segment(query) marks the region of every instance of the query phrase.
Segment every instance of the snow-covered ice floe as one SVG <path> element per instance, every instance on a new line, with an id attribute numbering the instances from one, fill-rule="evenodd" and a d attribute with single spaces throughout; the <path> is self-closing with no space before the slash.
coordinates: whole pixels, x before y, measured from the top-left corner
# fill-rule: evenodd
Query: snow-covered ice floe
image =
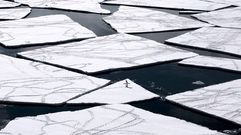
<path id="1" fill-rule="evenodd" d="M 110 12 L 109 10 L 103 9 L 101 7 L 99 3 L 100 2 L 104 1 L 102 0 L 14 0 L 17 2 L 28 5 L 31 7 L 44 8 L 49 8 L 67 10 L 76 11 L 87 12 L 94 13 L 109 14 Z"/>
<path id="2" fill-rule="evenodd" d="M 198 19 L 209 23 L 217 26 L 233 28 L 241 28 L 241 15 L 240 17 L 241 11 L 241 7 L 237 7 L 235 8 L 229 8 L 215 11 L 209 12 L 198 14 L 193 15 L 193 17 L 198 18 Z"/>
<path id="3" fill-rule="evenodd" d="M 210 2 L 221 3 L 231 5 L 237 6 L 241 6 L 241 0 L 204 0 Z"/>
<path id="4" fill-rule="evenodd" d="M 232 71 L 239 72 L 241 72 L 241 60 L 236 59 L 224 58 L 218 57 L 202 56 L 199 56 L 195 57 L 183 60 L 184 61 L 179 62 L 179 64 L 186 65 L 196 66 L 210 68 L 220 69 Z"/>
<path id="5" fill-rule="evenodd" d="M 82 103 L 86 104 L 91 103 L 110 104 L 114 104 L 127 103 L 137 101 L 141 101 L 149 99 L 151 99 L 159 97 L 160 96 L 153 93 L 152 93 L 135 83 L 128 79 L 127 79 L 115 83 L 111 85 L 105 87 L 92 92 L 79 97 L 79 98 L 74 99 L 67 102 L 69 104 L 82 104 Z"/>
<path id="6" fill-rule="evenodd" d="M 120 6 L 119 10 L 114 13 L 111 15 L 103 18 L 105 22 L 106 22 L 111 25 L 112 28 L 119 32 L 124 33 L 140 33 L 151 32 L 168 31 L 186 29 L 197 28 L 206 26 L 210 26 L 209 24 L 201 22 L 200 21 L 182 17 L 164 12 L 160 11 L 157 11 L 143 8 Z"/>
<path id="7" fill-rule="evenodd" d="M 182 35 L 166 40 L 166 43 L 172 43 L 177 45 L 186 46 L 197 48 L 201 48 L 203 49 L 210 50 L 227 53 L 241 56 L 241 29 L 218 28 L 214 27 L 205 27 Z"/>
<path id="8" fill-rule="evenodd" d="M 202 88 L 173 95 L 166 97 L 169 100 L 178 104 L 207 113 L 216 116 L 223 118 L 241 125 L 240 109 L 241 111 L 241 79 L 238 80 L 236 80 L 228 82 L 210 86 Z"/>
<path id="9" fill-rule="evenodd" d="M 158 135 L 162 134 L 169 135 L 224 135 L 218 132 L 186 121 L 171 117 L 153 113 L 128 105 L 121 105 L 117 104 L 113 105 L 100 106 L 82 110 L 76 111 L 68 111 L 49 114 L 35 116 L 31 117 L 27 117 L 17 118 L 9 122 L 7 126 L 3 129 L 0 132 L 1 135 L 39 135 L 43 134 L 56 135 L 92 135 L 96 134 L 107 135 Z"/>
<path id="10" fill-rule="evenodd" d="M 75 97 L 103 86 L 107 84 L 110 81 L 103 79 L 101 79 L 68 71 L 63 69 L 58 68 L 40 63 L 11 57 L 3 55 L 0 55 L 1 70 L 0 71 L 0 102 L 14 102 L 23 103 L 46 104 L 53 104 L 53 105 L 65 103 L 67 101 Z"/>
<path id="11" fill-rule="evenodd" d="M 229 6 L 229 4 L 225 4 L 215 3 L 210 2 L 201 0 L 107 0 L 102 3 L 109 4 L 123 5 L 138 6 L 149 7 L 164 8 L 179 9 L 192 10 L 196 10 L 209 11 L 218 9 L 223 8 Z"/>
<path id="12" fill-rule="evenodd" d="M 25 8 L 9 8 L 7 9 L 3 8 L 5 9 L 0 9 L 0 20 L 9 20 L 20 19 L 26 17 L 29 13 L 30 15 L 31 9 L 32 8 L 27 8 L 27 7 Z"/>
<path id="13" fill-rule="evenodd" d="M 191 57 L 198 55 L 197 54 L 190 52 L 171 47 L 148 39 L 136 36 L 125 34 L 115 34 L 106 36 L 94 38 L 78 42 L 69 43 L 56 46 L 49 47 L 28 51 L 17 54 L 26 58 L 48 63 L 64 67 L 71 69 L 79 70 L 84 72 L 91 73 L 99 72 L 108 70 L 133 67 L 156 63 L 171 61 L 175 60 L 179 60 Z"/>
<path id="14" fill-rule="evenodd" d="M 7 8 L 20 6 L 20 3 L 17 3 L 4 0 L 0 0 L 0 8 Z"/>
<path id="15" fill-rule="evenodd" d="M 32 18 L 28 18 L 19 20 L 4 21 L 0 22 L 0 30 L 1 35 L 0 37 L 0 41 L 4 46 L 9 47 L 16 47 L 30 45 L 49 43 L 60 42 L 70 40 L 88 38 L 97 36 L 93 33 L 93 32 L 82 26 L 78 23 L 75 22 L 65 15 L 47 15 L 49 16 L 44 16 Z"/>

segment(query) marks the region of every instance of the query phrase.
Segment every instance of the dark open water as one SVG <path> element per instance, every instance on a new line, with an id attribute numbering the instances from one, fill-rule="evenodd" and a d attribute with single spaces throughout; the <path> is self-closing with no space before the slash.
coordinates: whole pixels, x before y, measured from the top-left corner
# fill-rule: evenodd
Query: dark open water
<path id="1" fill-rule="evenodd" d="M 134 81 L 149 90 L 164 97 L 167 95 L 178 93 L 194 89 L 210 85 L 224 82 L 236 79 L 241 78 L 241 74 L 223 71 L 185 66 L 178 65 L 177 62 L 158 64 L 151 66 L 127 70 L 120 70 L 94 75 L 98 77 L 104 78 L 116 81 L 128 78 Z M 211 129 L 222 131 L 227 130 L 233 130 L 241 128 L 241 126 L 228 121 L 195 111 L 181 107 L 181 106 L 168 102 L 162 98 L 147 101 L 132 103 L 132 105 L 157 113 L 175 117 L 194 123 L 205 126 Z M 4 104 L 0 104 L 0 129 L 4 127 L 9 121 L 17 117 L 27 116 L 31 116 L 67 110 L 77 110 L 95 106 L 94 104 L 90 105 L 66 106 L 46 106 L 24 105 L 13 104 L 9 105 Z M 99 36 L 107 35 L 116 33 L 112 28 L 101 20 L 104 15 L 72 12 L 56 10 L 40 9 L 33 9 L 31 14 L 27 17 L 34 17 L 53 14 L 65 14 L 67 15 L 77 22 L 95 32 Z M 190 31 L 191 30 L 185 30 L 181 31 L 165 32 L 141 34 L 134 34 L 144 37 L 163 43 L 165 39 L 171 38 Z M 28 47 L 16 49 L 7 49 L 0 46 L 0 53 L 1 53 L 15 57 L 18 52 L 42 47 L 44 46 L 38 46 L 36 47 Z M 203 51 L 180 47 L 183 49 L 189 50 L 204 55 L 227 57 L 231 58 L 235 56 L 232 56 L 205 51 Z M 118 6 L 110 6 L 104 5 L 101 7 L 114 11 L 118 10 Z M 159 10 L 178 15 L 178 11 L 165 9 L 157 9 Z M 197 81 L 201 81 L 205 84 L 202 85 L 192 84 Z M 181 16 L 191 17 L 187 15 L 183 15 Z"/>

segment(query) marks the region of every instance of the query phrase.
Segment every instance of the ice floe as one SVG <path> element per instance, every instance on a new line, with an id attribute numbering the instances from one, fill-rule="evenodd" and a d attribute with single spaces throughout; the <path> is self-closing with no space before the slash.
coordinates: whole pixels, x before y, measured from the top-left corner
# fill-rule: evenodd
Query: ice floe
<path id="1" fill-rule="evenodd" d="M 10 2 L 11 1 L 0 0 L 0 8 L 7 8 L 20 6 L 20 3 Z"/>
<path id="2" fill-rule="evenodd" d="M 112 28 L 119 32 L 124 33 L 138 33 L 153 32 L 166 31 L 177 30 L 186 29 L 197 28 L 206 26 L 210 26 L 209 24 L 201 22 L 197 20 L 193 20 L 188 18 L 186 18 L 171 14 L 165 12 L 152 10 L 143 8 L 120 6 L 119 10 L 114 13 L 111 15 L 103 18 L 105 22 L 106 22 L 112 26 Z"/>
<path id="3" fill-rule="evenodd" d="M 39 135 L 43 134 L 56 135 L 85 135 L 89 134 L 94 135 L 94 134 L 111 135 L 157 135 L 163 134 L 168 135 L 223 135 L 223 134 L 198 125 L 175 118 L 166 116 L 160 114 L 156 114 L 128 105 L 120 105 L 116 104 L 116 105 L 101 106 L 78 111 L 68 111 L 49 114 L 35 116 L 33 117 L 27 117 L 17 118 L 9 122 L 7 126 L 3 129 L 0 132 L 1 135 Z"/>
<path id="4" fill-rule="evenodd" d="M 241 56 L 241 29 L 218 28 L 215 27 L 205 27 L 179 36 L 166 40 L 167 43 L 173 43 L 177 45 L 187 46 L 197 48 L 201 48 L 209 50 L 218 51 Z"/>
<path id="5" fill-rule="evenodd" d="M 20 19 L 26 17 L 31 11 L 31 9 L 29 8 L 9 8 L 7 9 L 0 9 L 0 20 L 7 20 Z"/>
<path id="6" fill-rule="evenodd" d="M 224 27 L 237 28 L 241 28 L 241 15 L 240 17 L 241 11 L 241 7 L 238 7 L 234 8 L 229 8 L 215 11 L 209 12 L 198 14 L 193 15 L 193 17 L 198 18 L 198 19 L 209 23 L 214 25 Z"/>
<path id="7" fill-rule="evenodd" d="M 237 6 L 241 6 L 241 0 L 204 0 L 207 1 L 211 2 L 220 3 L 227 4 Z"/>
<path id="8" fill-rule="evenodd" d="M 108 0 L 103 2 L 103 3 L 110 4 L 124 5 L 139 6 L 149 7 L 166 8 L 177 9 L 194 10 L 198 10 L 209 11 L 218 9 L 223 8 L 229 6 L 228 4 L 213 3 L 211 2 L 199 0 L 140 0 Z"/>
<path id="9" fill-rule="evenodd" d="M 83 41 L 64 44 L 56 46 L 49 47 L 28 51 L 17 54 L 23 57 L 60 66 L 65 67 L 69 69 L 73 69 L 83 71 L 88 73 L 92 73 L 115 69 L 123 68 L 127 68 L 146 65 L 146 64 L 150 64 L 178 60 L 191 57 L 198 55 L 197 54 L 190 52 L 171 47 L 148 39 L 136 36 L 125 34 L 115 34 L 111 35 L 89 39 Z"/>
<path id="10" fill-rule="evenodd" d="M 99 3 L 100 2 L 102 2 L 102 0 L 14 0 L 17 2 L 28 5 L 31 7 L 44 8 L 50 8 L 59 9 L 75 11 L 81 11 L 85 12 L 98 13 L 109 14 L 110 12 L 109 10 L 103 9 L 101 7 Z"/>
<path id="11" fill-rule="evenodd" d="M 24 46 L 29 45 L 40 44 L 49 43 L 60 42 L 70 40 L 88 38 L 97 36 L 94 33 L 86 28 L 75 22 L 65 15 L 47 15 L 49 16 L 44 16 L 32 18 L 28 18 L 19 20 L 5 21 L 0 22 L 0 26 L 1 32 L 0 41 L 4 46 L 9 47 Z"/>
<path id="12" fill-rule="evenodd" d="M 86 104 L 91 103 L 110 104 L 114 104 L 127 103 L 137 101 L 141 101 L 145 100 L 159 97 L 159 96 L 153 93 L 152 93 L 140 86 L 128 79 L 120 81 L 108 86 L 97 90 L 74 99 L 67 102 L 69 104 L 79 104 L 83 103 Z"/>
<path id="13" fill-rule="evenodd" d="M 224 58 L 218 57 L 202 56 L 196 56 L 198 57 L 189 58 L 191 59 L 186 59 L 178 63 L 185 65 L 197 66 L 210 68 L 221 69 L 233 71 L 241 72 L 241 60 L 236 59 Z"/>
<path id="14" fill-rule="evenodd" d="M 240 80 L 236 80 L 220 84 L 210 86 L 186 92 L 173 95 L 167 97 L 168 100 L 175 102 L 184 106 L 198 110 L 209 114 L 223 118 L 236 123 L 241 124 L 241 119 L 240 115 L 241 111 L 241 90 L 240 92 L 241 86 L 241 80 L 239 79 Z"/>
<path id="15" fill-rule="evenodd" d="M 64 103 L 69 100 L 84 93 L 89 92 L 104 85 L 110 81 L 76 73 L 65 70 L 40 63 L 15 58 L 3 55 L 0 55 L 1 70 L 0 71 L 0 102 L 14 102 L 23 103 L 46 104 L 60 104 Z"/>

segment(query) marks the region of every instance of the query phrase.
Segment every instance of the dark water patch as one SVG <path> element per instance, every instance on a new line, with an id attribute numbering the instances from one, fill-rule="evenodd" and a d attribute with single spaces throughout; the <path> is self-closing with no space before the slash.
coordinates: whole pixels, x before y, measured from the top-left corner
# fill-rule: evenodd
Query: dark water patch
<path id="1" fill-rule="evenodd" d="M 107 15 L 96 14 L 88 13 L 77 12 L 69 11 L 65 11 L 53 9 L 46 9 L 34 8 L 33 7 L 32 12 L 28 17 L 29 18 L 42 16 L 47 15 L 53 15 L 62 14 L 66 15 L 83 26 L 91 30 L 96 34 L 99 36 L 108 35 L 116 33 L 109 25 L 102 20 L 103 17 Z M 108 8 L 107 6 L 106 8 Z"/>
<path id="2" fill-rule="evenodd" d="M 33 105 L 12 105 L 0 104 L 0 129 L 4 128 L 7 124 L 10 121 L 18 117 L 33 116 L 45 114 L 58 112 L 67 111 L 73 111 L 85 109 L 96 106 L 96 104 L 87 105 L 87 104 L 79 106 L 51 106 Z"/>
<path id="3" fill-rule="evenodd" d="M 166 40 L 174 37 L 179 36 L 188 32 L 193 31 L 191 30 L 176 30 L 172 31 L 160 32 L 150 33 L 146 33 L 136 34 L 132 34 L 134 35 L 142 37 L 156 41 L 160 43 L 164 43 L 165 41 Z"/>
<path id="4" fill-rule="evenodd" d="M 113 81 L 119 81 L 128 78 L 132 80 L 143 87 L 161 96 L 165 96 L 174 94 L 207 86 L 211 85 L 225 82 L 241 78 L 241 74 L 238 74 L 227 72 L 216 70 L 200 68 L 181 66 L 180 66 L 176 63 L 165 63 L 167 64 L 162 64 L 148 67 L 140 68 L 133 70 L 117 71 L 106 74 L 101 74 L 96 76 L 99 77 L 112 80 Z M 197 85 L 192 82 L 198 82 L 196 81 L 200 81 L 204 83 L 204 85 Z"/>

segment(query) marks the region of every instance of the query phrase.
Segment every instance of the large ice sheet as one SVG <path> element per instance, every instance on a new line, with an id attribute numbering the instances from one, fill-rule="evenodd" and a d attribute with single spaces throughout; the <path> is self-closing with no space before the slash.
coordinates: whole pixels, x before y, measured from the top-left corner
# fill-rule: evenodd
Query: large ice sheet
<path id="1" fill-rule="evenodd" d="M 29 8 L 10 8 L 8 9 L 0 9 L 0 20 L 5 20 L 20 19 L 26 17 L 31 11 L 31 9 Z"/>
<path id="2" fill-rule="evenodd" d="M 113 84 L 103 88 L 97 90 L 85 95 L 81 96 L 78 98 L 71 100 L 66 103 L 71 104 L 76 104 L 87 103 L 85 104 L 92 103 L 111 104 L 130 103 L 128 102 L 140 101 L 155 98 L 159 97 L 159 96 L 153 93 L 152 93 L 140 86 L 128 79 L 126 79 Z"/>
<path id="3" fill-rule="evenodd" d="M 85 12 L 98 13 L 109 14 L 110 12 L 109 10 L 103 9 L 101 7 L 99 3 L 100 2 L 102 2 L 102 0 L 14 0 L 17 2 L 29 5 L 30 7 L 47 8 L 61 9 L 75 11 L 81 11 Z"/>
<path id="4" fill-rule="evenodd" d="M 193 15 L 193 17 L 195 17 L 201 20 L 209 23 L 215 25 L 223 27 L 237 28 L 241 28 L 241 15 L 240 17 L 241 11 L 241 7 L 238 7 L 234 8 L 229 8 L 215 11 L 209 12 L 198 14 Z"/>
<path id="5" fill-rule="evenodd" d="M 91 31 L 70 19 L 70 18 L 64 15 L 47 15 L 49 16 L 44 16 L 32 18 L 10 21 L 6 21 L 0 22 L 0 30 L 1 35 L 0 37 L 0 41 L 4 46 L 11 47 L 30 45 L 48 43 L 59 42 L 69 40 L 86 38 L 95 37 L 96 35 Z"/>
<path id="6" fill-rule="evenodd" d="M 204 0 L 206 1 L 218 3 L 229 4 L 230 5 L 241 6 L 241 0 Z"/>
<path id="7" fill-rule="evenodd" d="M 17 118 L 9 122 L 5 128 L 0 131 L 0 134 L 5 135 L 40 135 L 44 134 L 53 135 L 118 135 L 158 135 L 162 134 L 169 135 L 223 135 L 223 134 L 198 125 L 194 124 L 175 118 L 153 113 L 140 109 L 134 107 L 129 105 L 120 105 L 116 104 L 116 105 L 101 106 L 78 111 L 71 112 L 69 111 L 49 114 L 32 117 L 27 117 Z"/>
<path id="8" fill-rule="evenodd" d="M 128 33 L 136 33 L 153 32 L 166 31 L 175 30 L 186 29 L 197 28 L 206 26 L 210 26 L 210 25 L 199 21 L 186 18 L 164 12 L 147 9 L 143 8 L 120 6 L 119 10 L 114 13 L 111 15 L 103 18 L 106 22 L 112 26 L 113 28 L 119 32 Z"/>
<path id="9" fill-rule="evenodd" d="M 180 64 L 187 65 L 197 66 L 210 68 L 221 69 L 228 70 L 232 71 L 241 72 L 241 60 L 236 59 L 224 58 L 218 57 L 202 56 L 199 56 L 195 57 L 183 60 L 184 61 L 179 62 Z"/>
<path id="10" fill-rule="evenodd" d="M 58 65 L 61 66 L 86 72 L 91 73 L 114 69 L 123 68 L 133 67 L 156 63 L 169 61 L 178 60 L 191 57 L 197 55 L 197 54 L 174 48 L 148 39 L 136 36 L 125 34 L 113 34 L 115 35 L 110 35 L 86 40 L 78 42 L 71 43 L 50 47 L 33 50 L 19 53 L 19 55 L 27 58 Z"/>
<path id="11" fill-rule="evenodd" d="M 241 55 L 241 30 L 239 29 L 220 28 L 212 27 L 205 27 L 207 28 L 202 28 L 195 31 L 190 32 L 177 37 L 176 37 L 166 40 L 167 43 L 173 43 L 179 45 L 188 46 L 197 48 L 201 48 L 209 50 L 211 50 L 228 53 L 230 54 Z"/>
<path id="12" fill-rule="evenodd" d="M 10 2 L 11 1 L 0 0 L 0 8 L 7 8 L 12 7 L 16 7 L 20 5 L 20 3 Z"/>
<path id="13" fill-rule="evenodd" d="M 209 114 L 223 118 L 241 125 L 240 109 L 241 111 L 241 90 L 240 92 L 241 84 L 241 80 L 239 79 L 240 80 L 236 80 L 224 83 L 206 87 L 174 95 L 168 96 L 167 99 L 187 107 L 195 109 Z"/>
<path id="14" fill-rule="evenodd" d="M 102 79 L 100 79 L 72 72 L 58 68 L 50 66 L 40 63 L 15 58 L 3 55 L 0 55 L 1 70 L 0 71 L 0 102 L 14 102 L 25 103 L 48 104 L 59 104 L 64 103 L 69 100 L 84 93 L 89 92 L 106 84 L 109 81 Z"/>
<path id="15" fill-rule="evenodd" d="M 221 8 L 227 7 L 229 5 L 224 4 L 208 2 L 209 1 L 195 0 L 108 0 L 103 3 L 110 4 L 124 5 L 139 6 L 150 7 L 165 8 L 178 9 L 195 10 L 199 10 L 208 11 L 215 10 Z"/>

